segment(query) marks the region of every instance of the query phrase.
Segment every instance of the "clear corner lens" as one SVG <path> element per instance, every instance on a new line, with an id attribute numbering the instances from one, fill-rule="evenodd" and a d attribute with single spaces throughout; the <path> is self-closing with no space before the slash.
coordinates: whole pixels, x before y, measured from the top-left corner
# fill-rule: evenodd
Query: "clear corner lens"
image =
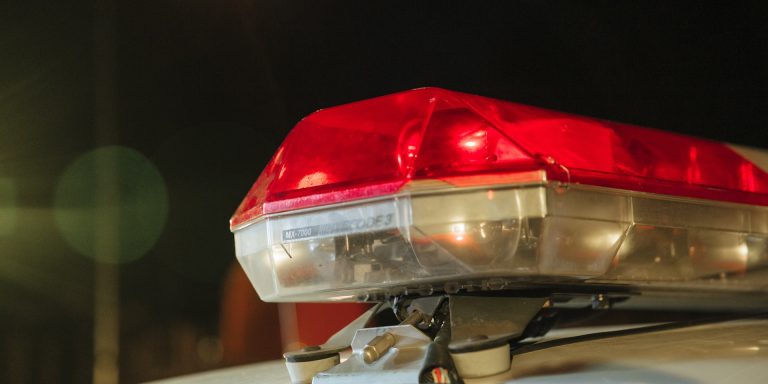
<path id="1" fill-rule="evenodd" d="M 488 189 L 455 189 L 425 194 L 397 196 L 376 201 L 273 216 L 235 231 L 238 258 L 261 297 L 269 301 L 307 301 L 361 298 L 373 294 L 391 294 L 420 286 L 430 292 L 463 281 L 564 281 L 594 283 L 654 285 L 661 287 L 704 286 L 710 288 L 762 289 L 765 284 L 754 278 L 768 263 L 768 238 L 765 208 L 711 203 L 693 200 L 670 200 L 650 195 L 631 195 L 620 191 L 570 188 L 565 191 L 539 185 Z"/>
<path id="2" fill-rule="evenodd" d="M 257 223 L 241 229 L 235 233 L 235 252 L 238 260 L 252 284 L 262 298 L 277 297 L 277 293 L 274 278 L 273 256 L 267 244 L 267 221 L 261 221 Z"/>

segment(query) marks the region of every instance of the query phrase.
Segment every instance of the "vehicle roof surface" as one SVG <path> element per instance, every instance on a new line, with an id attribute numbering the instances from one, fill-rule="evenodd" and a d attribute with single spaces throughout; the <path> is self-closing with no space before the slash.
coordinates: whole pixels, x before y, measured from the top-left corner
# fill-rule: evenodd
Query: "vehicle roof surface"
<path id="1" fill-rule="evenodd" d="M 469 384 L 506 383 L 590 383 L 600 382 L 623 383 L 720 383 L 724 382 L 757 383 L 768 383 L 768 319 L 753 319 L 717 323 L 567 343 L 514 354 L 510 371 L 496 376 L 464 381 Z M 290 383 L 283 361 L 272 361 L 165 380 L 157 383 L 172 384 L 205 384 Z M 558 331 L 547 337 L 548 340 L 607 331 L 607 328 L 582 328 Z"/>

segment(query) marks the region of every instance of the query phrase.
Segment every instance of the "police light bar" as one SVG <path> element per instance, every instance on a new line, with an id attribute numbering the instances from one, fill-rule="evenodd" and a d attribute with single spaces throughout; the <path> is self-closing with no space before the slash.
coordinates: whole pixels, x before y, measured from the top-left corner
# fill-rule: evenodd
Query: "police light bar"
<path id="1" fill-rule="evenodd" d="M 688 136 L 578 116 L 436 88 L 422 88 L 317 111 L 299 122 L 281 145 L 231 219 L 237 257 L 262 299 L 269 301 L 373 300 L 403 294 L 564 285 L 587 289 L 591 286 L 621 286 L 635 289 L 764 292 L 768 283 L 752 274 L 768 265 L 768 176 L 764 153 Z"/>

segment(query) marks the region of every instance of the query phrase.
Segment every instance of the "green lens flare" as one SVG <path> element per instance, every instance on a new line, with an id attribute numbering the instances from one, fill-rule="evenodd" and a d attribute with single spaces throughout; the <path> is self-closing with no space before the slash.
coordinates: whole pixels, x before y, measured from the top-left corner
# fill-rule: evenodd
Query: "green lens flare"
<path id="1" fill-rule="evenodd" d="M 5 236 L 13 233 L 16 223 L 16 191 L 14 182 L 10 179 L 6 178 L 0 178 L 0 236 Z"/>
<path id="2" fill-rule="evenodd" d="M 58 228 L 69 245 L 79 253 L 101 262 L 122 263 L 140 258 L 151 249 L 163 231 L 167 219 L 168 205 L 168 196 L 165 183 L 159 171 L 151 161 L 133 149 L 117 146 L 110 146 L 96 149 L 83 155 L 70 164 L 59 180 L 55 198 L 55 217 Z"/>

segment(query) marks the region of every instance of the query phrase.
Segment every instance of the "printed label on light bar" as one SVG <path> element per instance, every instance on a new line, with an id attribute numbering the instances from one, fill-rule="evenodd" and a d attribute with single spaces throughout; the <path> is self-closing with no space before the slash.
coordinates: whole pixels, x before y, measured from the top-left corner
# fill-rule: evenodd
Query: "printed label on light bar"
<path id="1" fill-rule="evenodd" d="M 283 241 L 292 241 L 301 240 L 314 237 L 321 237 L 343 233 L 348 233 L 369 230 L 384 229 L 390 227 L 394 220 L 394 213 L 389 213 L 360 219 L 350 220 L 340 222 L 286 230 L 282 231 L 282 237 Z"/>
<path id="2" fill-rule="evenodd" d="M 398 222 L 402 220 L 397 213 L 396 205 L 391 202 L 378 203 L 327 212 L 323 212 L 294 218 L 287 218 L 278 224 L 280 228 L 281 241 L 285 243 L 325 237 L 351 234 L 355 233 L 393 229 L 398 227 Z"/>

